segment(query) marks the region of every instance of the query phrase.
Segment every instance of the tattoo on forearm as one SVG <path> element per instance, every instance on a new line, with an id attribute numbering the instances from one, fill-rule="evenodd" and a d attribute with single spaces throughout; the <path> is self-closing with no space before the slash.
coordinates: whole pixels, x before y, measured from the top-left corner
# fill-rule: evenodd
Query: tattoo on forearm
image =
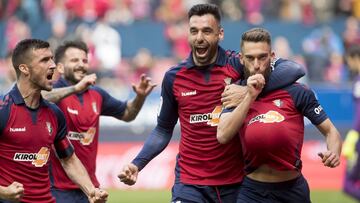
<path id="1" fill-rule="evenodd" d="M 70 87 L 55 89 L 51 92 L 46 95 L 46 99 L 52 102 L 56 103 L 63 99 L 64 98 L 74 93 L 75 92 L 75 88 L 74 86 L 70 86 Z"/>

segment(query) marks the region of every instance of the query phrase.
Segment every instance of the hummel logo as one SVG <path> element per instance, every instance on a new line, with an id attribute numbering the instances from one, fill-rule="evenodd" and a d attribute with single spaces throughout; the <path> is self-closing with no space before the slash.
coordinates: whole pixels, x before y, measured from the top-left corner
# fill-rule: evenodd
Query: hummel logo
<path id="1" fill-rule="evenodd" d="M 68 107 L 67 106 L 67 111 L 72 114 L 78 115 L 78 110 L 71 109 Z"/>
<path id="2" fill-rule="evenodd" d="M 10 132 L 25 132 L 26 131 L 26 127 L 21 127 L 23 128 L 10 128 Z"/>
<path id="3" fill-rule="evenodd" d="M 188 92 L 181 92 L 181 96 L 192 96 L 197 94 L 196 90 Z"/>

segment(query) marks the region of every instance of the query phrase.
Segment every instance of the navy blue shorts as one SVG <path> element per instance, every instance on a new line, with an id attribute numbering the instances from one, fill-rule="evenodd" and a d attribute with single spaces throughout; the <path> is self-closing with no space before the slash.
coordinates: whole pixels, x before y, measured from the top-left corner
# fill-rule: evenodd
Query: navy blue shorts
<path id="1" fill-rule="evenodd" d="M 236 198 L 241 184 L 236 184 L 220 186 L 212 186 L 190 185 L 186 185 L 178 182 L 173 185 L 172 191 L 172 202 L 175 203 L 232 203 L 236 202 Z"/>
<path id="2" fill-rule="evenodd" d="M 56 203 L 89 203 L 88 199 L 86 195 L 83 191 L 79 189 L 75 190 L 62 190 L 53 188 L 52 187 L 51 192 L 53 196 L 56 200 Z"/>
<path id="3" fill-rule="evenodd" d="M 292 180 L 278 183 L 265 183 L 256 181 L 246 177 L 244 179 L 236 202 L 239 203 L 311 203 L 310 196 L 310 192 L 308 184 L 305 178 L 302 175 Z"/>

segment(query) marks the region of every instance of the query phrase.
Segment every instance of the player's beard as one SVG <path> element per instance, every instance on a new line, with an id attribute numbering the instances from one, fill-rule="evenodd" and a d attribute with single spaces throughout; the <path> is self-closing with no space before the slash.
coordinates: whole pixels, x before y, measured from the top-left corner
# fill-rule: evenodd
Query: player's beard
<path id="1" fill-rule="evenodd" d="M 263 72 L 265 73 L 261 73 L 264 77 L 266 83 L 268 82 L 271 72 L 271 68 L 270 64 L 269 64 L 265 71 Z M 251 73 L 249 69 L 245 66 L 244 69 L 244 76 L 246 81 L 250 76 L 257 74 L 255 73 Z"/>

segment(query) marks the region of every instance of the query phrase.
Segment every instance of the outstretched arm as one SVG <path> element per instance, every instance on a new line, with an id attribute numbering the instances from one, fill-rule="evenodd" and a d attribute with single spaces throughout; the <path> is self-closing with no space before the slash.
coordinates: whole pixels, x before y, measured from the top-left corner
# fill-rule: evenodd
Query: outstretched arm
<path id="1" fill-rule="evenodd" d="M 135 93 L 136 93 L 136 97 L 131 101 L 127 102 L 127 106 L 125 110 L 124 114 L 121 119 L 121 120 L 128 121 L 128 122 L 134 120 L 138 114 L 141 109 L 146 98 L 149 95 L 156 85 L 151 82 L 151 78 L 146 76 L 145 74 L 142 74 L 140 79 L 140 83 L 136 85 L 132 83 L 132 87 Z"/>
<path id="2" fill-rule="evenodd" d="M 140 152 L 132 162 L 124 166 L 122 170 L 117 177 L 121 180 L 120 181 L 128 185 L 132 185 L 136 183 L 137 179 L 138 173 L 141 170 L 154 158 L 164 150 L 170 141 L 173 133 L 174 126 L 165 127 L 158 124 L 146 140 L 142 149 Z"/>
<path id="3" fill-rule="evenodd" d="M 90 86 L 95 84 L 96 78 L 96 74 L 91 74 L 84 77 L 84 78 L 75 85 L 70 86 L 66 87 L 59 88 L 55 88 L 52 90 L 48 92 L 46 91 L 42 91 L 42 95 L 44 98 L 45 99 L 54 103 L 57 103 L 66 97 L 72 94 L 81 92 L 85 90 Z"/>
<path id="4" fill-rule="evenodd" d="M 331 119 L 326 119 L 326 120 L 321 123 L 321 124 L 317 125 L 317 127 L 321 133 L 325 136 L 326 140 L 327 147 L 327 151 L 322 152 L 318 153 L 324 165 L 325 166 L 333 168 L 338 166 L 340 163 L 340 157 L 342 142 L 340 134 L 336 128 L 330 120 Z"/>

